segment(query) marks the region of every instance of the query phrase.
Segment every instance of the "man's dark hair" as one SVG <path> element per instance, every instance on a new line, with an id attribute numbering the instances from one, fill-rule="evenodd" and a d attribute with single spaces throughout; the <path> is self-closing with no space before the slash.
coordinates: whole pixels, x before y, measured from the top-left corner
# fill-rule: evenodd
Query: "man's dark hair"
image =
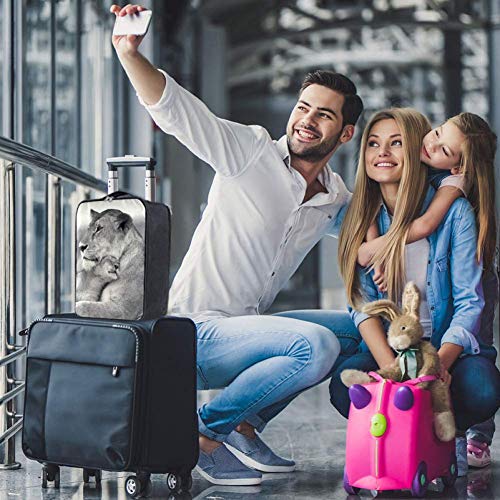
<path id="1" fill-rule="evenodd" d="M 341 110 L 343 119 L 343 125 L 355 125 L 363 109 L 363 103 L 361 99 L 357 94 L 357 90 L 355 84 L 348 78 L 341 74 L 326 70 L 316 70 L 307 74 L 301 86 L 300 95 L 308 87 L 313 84 L 321 85 L 339 93 L 344 96 L 344 102 Z"/>

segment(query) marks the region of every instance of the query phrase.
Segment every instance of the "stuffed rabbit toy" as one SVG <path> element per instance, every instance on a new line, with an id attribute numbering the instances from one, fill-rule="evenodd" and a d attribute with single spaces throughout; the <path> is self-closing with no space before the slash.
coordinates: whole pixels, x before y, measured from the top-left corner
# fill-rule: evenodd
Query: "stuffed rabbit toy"
<path id="1" fill-rule="evenodd" d="M 377 371 L 382 377 L 396 381 L 403 381 L 426 375 L 440 375 L 440 361 L 436 350 L 430 342 L 421 340 L 423 336 L 423 329 L 419 321 L 420 294 L 418 289 L 413 282 L 408 282 L 403 293 L 402 310 L 392 301 L 385 299 L 366 304 L 362 309 L 364 313 L 376 316 L 380 315 L 391 321 L 387 336 L 388 343 L 398 354 L 394 364 Z M 442 441 L 451 441 L 455 436 L 455 421 L 450 405 L 448 388 L 442 380 L 438 379 L 430 382 L 424 382 L 418 385 L 431 391 L 434 419 L 434 427 L 437 437 Z M 348 387 L 354 384 L 365 384 L 375 380 L 366 373 L 356 370 L 349 369 L 341 372 L 341 381 Z"/>

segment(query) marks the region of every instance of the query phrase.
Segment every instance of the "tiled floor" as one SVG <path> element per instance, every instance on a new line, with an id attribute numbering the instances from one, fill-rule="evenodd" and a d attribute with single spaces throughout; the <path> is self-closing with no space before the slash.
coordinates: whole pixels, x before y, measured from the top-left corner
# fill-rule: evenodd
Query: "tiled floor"
<path id="1" fill-rule="evenodd" d="M 260 487 L 228 487 L 212 486 L 195 472 L 193 474 L 194 482 L 191 494 L 176 497 L 184 499 L 209 499 L 213 500 L 230 499 L 334 499 L 357 498 L 347 496 L 343 489 L 342 482 L 344 459 L 344 444 L 346 423 L 329 404 L 327 385 L 322 385 L 302 395 L 283 412 L 264 432 L 264 439 L 277 451 L 285 457 L 293 457 L 299 465 L 294 473 L 282 474 L 266 474 Z M 22 463 L 22 469 L 8 472 L 0 471 L 0 500 L 48 499 L 52 500 L 87 499 L 125 499 L 124 479 L 128 474 L 103 473 L 102 487 L 97 491 L 94 486 L 83 486 L 81 469 L 62 469 L 60 491 L 51 487 L 42 491 L 40 478 L 41 466 L 37 463 L 25 460 L 19 448 L 18 458 Z M 485 470 L 471 470 L 466 478 L 459 479 L 453 489 L 444 492 L 430 491 L 427 496 L 434 498 L 500 498 L 500 438 L 497 433 L 492 447 L 494 463 Z M 164 477 L 156 474 L 153 478 L 153 491 L 151 498 L 166 499 L 170 496 Z M 411 498 L 409 493 L 378 495 L 382 498 Z M 368 498 L 373 496 L 368 491 L 360 493 L 362 497 Z"/>

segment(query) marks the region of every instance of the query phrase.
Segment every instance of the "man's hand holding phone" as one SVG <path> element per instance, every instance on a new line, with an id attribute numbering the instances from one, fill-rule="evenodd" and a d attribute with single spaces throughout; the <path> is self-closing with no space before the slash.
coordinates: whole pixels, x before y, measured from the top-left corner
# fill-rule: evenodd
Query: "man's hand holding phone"
<path id="1" fill-rule="evenodd" d="M 109 11 L 115 14 L 116 18 L 114 32 L 112 38 L 112 43 L 119 56 L 134 55 L 138 52 L 138 48 L 142 41 L 148 28 L 151 17 L 151 12 L 139 5 L 129 4 L 122 8 L 117 5 L 112 5 Z"/>
<path id="2" fill-rule="evenodd" d="M 109 11 L 115 14 L 115 26 L 112 38 L 112 42 L 120 62 L 137 94 L 145 104 L 153 104 L 158 102 L 163 94 L 166 84 L 165 77 L 138 49 L 148 29 L 151 19 L 151 11 L 139 5 L 129 4 L 122 8 L 117 5 L 112 5 Z"/>

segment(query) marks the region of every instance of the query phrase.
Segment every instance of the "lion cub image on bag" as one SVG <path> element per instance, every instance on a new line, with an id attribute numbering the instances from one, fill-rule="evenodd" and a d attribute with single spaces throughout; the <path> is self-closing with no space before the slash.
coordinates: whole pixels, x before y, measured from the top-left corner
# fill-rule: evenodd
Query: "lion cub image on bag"
<path id="1" fill-rule="evenodd" d="M 77 291 L 79 301 L 99 301 L 101 296 L 102 291 L 105 285 L 118 279 L 119 261 L 115 257 L 109 256 L 105 256 L 95 265 L 91 271 L 86 271 L 82 269 L 77 273 Z"/>
<path id="2" fill-rule="evenodd" d="M 75 310 L 78 315 L 88 317 L 124 319 L 139 319 L 142 314 L 144 291 L 144 239 L 136 227 L 130 215 L 118 209 L 107 209 L 101 212 L 90 209 L 90 222 L 80 237 L 78 244 L 76 300 Z"/>

